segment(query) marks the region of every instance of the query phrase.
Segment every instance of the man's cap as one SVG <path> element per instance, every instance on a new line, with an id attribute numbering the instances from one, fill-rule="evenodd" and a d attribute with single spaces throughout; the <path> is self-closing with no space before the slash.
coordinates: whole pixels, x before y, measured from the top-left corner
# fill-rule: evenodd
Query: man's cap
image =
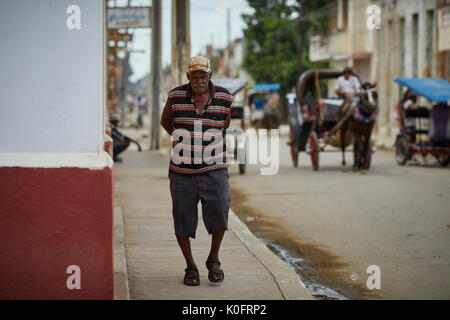
<path id="1" fill-rule="evenodd" d="M 208 58 L 201 56 L 195 56 L 190 59 L 188 66 L 188 72 L 201 71 L 203 71 L 209 73 L 211 72 L 210 62 Z"/>
<path id="2" fill-rule="evenodd" d="M 343 74 L 348 73 L 349 74 L 353 74 L 353 72 L 352 68 L 348 67 L 347 67 L 343 70 Z"/>
<path id="3" fill-rule="evenodd" d="M 119 121 L 120 118 L 118 114 L 116 113 L 111 113 L 110 116 L 110 121 Z"/>

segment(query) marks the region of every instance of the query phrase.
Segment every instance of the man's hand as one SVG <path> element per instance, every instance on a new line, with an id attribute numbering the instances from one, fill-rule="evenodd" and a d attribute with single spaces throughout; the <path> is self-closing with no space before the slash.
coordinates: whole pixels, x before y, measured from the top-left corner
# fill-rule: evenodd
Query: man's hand
<path id="1" fill-rule="evenodd" d="M 337 90 L 335 91 L 337 95 L 342 96 L 346 96 L 347 94 L 345 91 L 341 90 Z"/>
<path id="2" fill-rule="evenodd" d="M 355 96 L 355 93 L 346 93 L 346 97 L 349 98 L 351 98 Z"/>

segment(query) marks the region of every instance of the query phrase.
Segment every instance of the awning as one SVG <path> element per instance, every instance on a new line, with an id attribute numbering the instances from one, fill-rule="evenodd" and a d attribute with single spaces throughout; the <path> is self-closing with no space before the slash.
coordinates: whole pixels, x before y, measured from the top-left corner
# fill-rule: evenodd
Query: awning
<path id="1" fill-rule="evenodd" d="M 357 60 L 362 59 L 370 58 L 372 54 L 372 53 L 365 51 L 360 51 L 362 52 L 358 52 L 342 54 L 332 56 L 332 60 L 335 61 L 341 61 L 351 59 Z"/>
<path id="2" fill-rule="evenodd" d="M 441 79 L 425 78 L 397 78 L 393 81 L 412 90 L 416 95 L 426 97 L 428 100 L 446 103 L 450 102 L 450 83 L 445 80 Z"/>
<path id="3" fill-rule="evenodd" d="M 252 90 L 260 91 L 264 91 L 279 90 L 280 88 L 280 84 L 255 84 L 252 88 Z"/>

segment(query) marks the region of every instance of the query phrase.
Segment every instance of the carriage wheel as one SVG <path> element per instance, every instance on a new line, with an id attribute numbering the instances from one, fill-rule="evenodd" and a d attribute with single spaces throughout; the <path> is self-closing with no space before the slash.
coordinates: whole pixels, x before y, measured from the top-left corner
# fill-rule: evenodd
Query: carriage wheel
<path id="1" fill-rule="evenodd" d="M 312 166 L 314 171 L 318 171 L 319 167 L 319 149 L 318 140 L 316 132 L 312 131 L 310 135 L 309 142 L 309 148 L 311 159 Z"/>
<path id="2" fill-rule="evenodd" d="M 407 140 L 406 137 L 401 136 L 398 139 L 395 146 L 396 147 L 395 151 L 395 155 L 396 161 L 399 165 L 405 165 L 406 163 L 410 158 L 411 154 L 410 155 L 409 145 Z"/>
<path id="3" fill-rule="evenodd" d="M 446 155 L 437 155 L 436 158 L 439 164 L 443 167 L 447 167 L 450 161 L 450 157 Z"/>
<path id="4" fill-rule="evenodd" d="M 290 129 L 290 139 L 289 144 L 290 146 L 291 156 L 294 167 L 297 167 L 298 165 L 298 155 L 299 153 L 295 144 L 294 137 L 294 132 L 291 124 Z"/>

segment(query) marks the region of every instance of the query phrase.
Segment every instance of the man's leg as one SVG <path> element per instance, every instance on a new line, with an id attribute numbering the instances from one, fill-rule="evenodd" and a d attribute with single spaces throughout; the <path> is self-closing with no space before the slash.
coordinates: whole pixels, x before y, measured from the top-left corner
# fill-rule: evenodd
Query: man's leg
<path id="1" fill-rule="evenodd" d="M 192 267 L 196 266 L 196 265 L 193 258 L 191 250 L 191 246 L 189 237 L 177 237 L 177 241 L 185 259 L 187 267 Z"/>
<path id="2" fill-rule="evenodd" d="M 172 197 L 172 212 L 174 220 L 175 232 L 177 241 L 185 259 L 188 270 L 186 275 L 185 282 L 187 284 L 194 285 L 199 284 L 199 280 L 195 278 L 196 274 L 196 265 L 192 256 L 190 240 L 189 237 L 195 237 L 195 231 L 197 227 L 198 218 L 197 209 L 197 196 L 195 182 L 192 177 L 183 176 L 169 173 L 171 195 Z"/>
<path id="3" fill-rule="evenodd" d="M 189 237 L 177 237 L 177 241 L 185 259 L 187 267 L 196 267 L 195 261 L 194 261 L 191 250 L 191 246 Z M 194 284 L 198 283 L 197 279 L 193 278 L 187 280 L 189 283 Z M 195 271 L 188 271 L 188 275 L 195 275 Z"/>
<path id="4" fill-rule="evenodd" d="M 219 232 L 213 232 L 212 235 L 212 240 L 210 252 L 207 260 L 212 260 L 219 261 L 219 253 L 220 247 L 225 231 L 221 231 Z M 213 270 L 220 270 L 220 265 L 217 263 L 212 263 L 210 264 Z M 212 273 L 212 278 L 215 280 L 222 278 L 222 275 Z"/>
<path id="5" fill-rule="evenodd" d="M 228 215 L 230 204 L 230 189 L 228 180 L 229 176 L 228 172 L 224 170 L 220 170 L 211 172 L 201 177 L 203 183 L 201 185 L 199 194 L 202 204 L 202 215 L 205 226 L 208 232 L 212 237 L 211 248 L 207 260 L 206 265 L 209 271 L 210 282 L 221 282 L 224 278 L 224 274 L 220 267 L 219 254 L 221 243 L 228 225 Z"/>

